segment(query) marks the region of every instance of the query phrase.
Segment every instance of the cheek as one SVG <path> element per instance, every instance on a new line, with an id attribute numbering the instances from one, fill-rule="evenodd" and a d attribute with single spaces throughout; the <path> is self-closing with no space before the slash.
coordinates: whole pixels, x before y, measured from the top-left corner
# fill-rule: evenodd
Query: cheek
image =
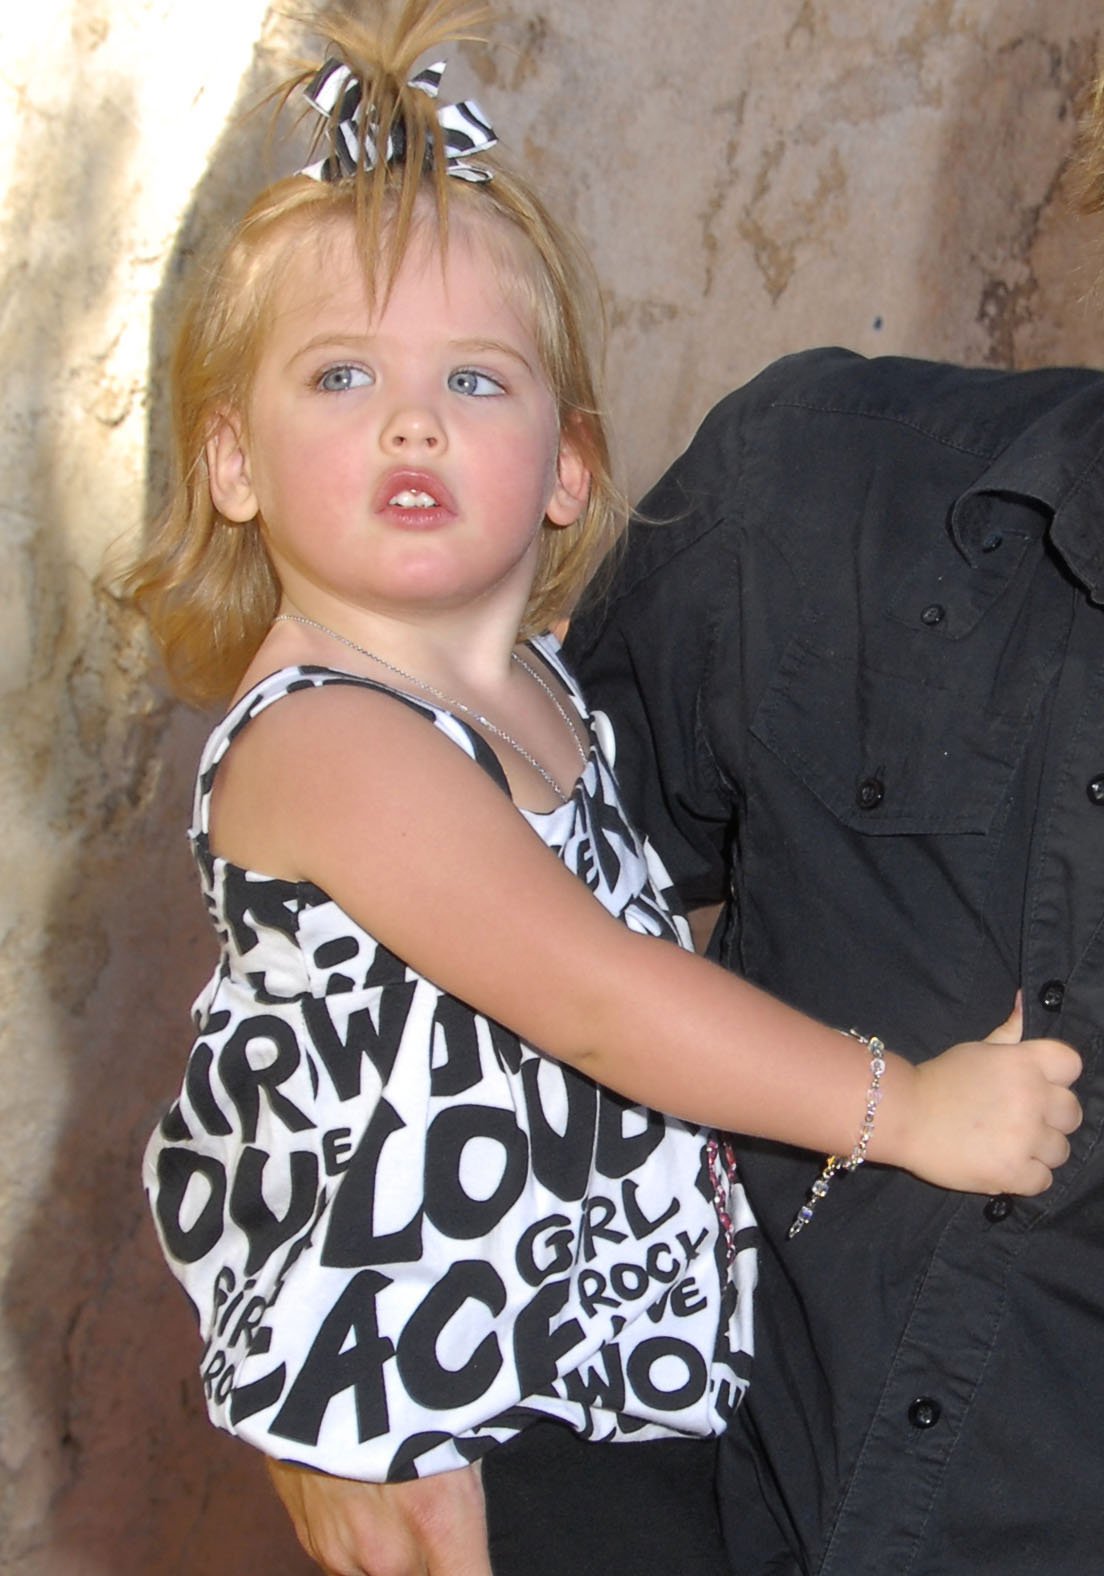
<path id="1" fill-rule="evenodd" d="M 500 463 L 489 467 L 488 486 L 496 490 L 503 501 L 512 504 L 521 519 L 536 516 L 538 523 L 551 496 L 557 480 L 557 467 L 559 448 L 558 431 L 554 429 L 551 433 L 527 431 L 516 436 L 515 440 L 496 449 L 498 458 L 504 452 L 511 456 L 511 463 L 504 466 Z"/>
<path id="2" fill-rule="evenodd" d="M 540 530 L 550 492 L 544 485 L 544 478 L 538 464 L 524 474 L 520 463 L 514 476 L 506 477 L 500 476 L 489 482 L 484 494 L 492 512 L 492 517 L 499 522 L 498 535 L 503 538 L 508 537 L 526 541 Z"/>
<path id="3" fill-rule="evenodd" d="M 273 509 L 292 510 L 299 516 L 305 513 L 323 513 L 356 500 L 363 494 L 363 466 L 359 455 L 348 446 L 319 435 L 315 438 L 300 433 L 274 434 L 270 460 L 262 470 L 262 478 L 258 490 L 263 512 L 267 495 L 270 514 Z"/>

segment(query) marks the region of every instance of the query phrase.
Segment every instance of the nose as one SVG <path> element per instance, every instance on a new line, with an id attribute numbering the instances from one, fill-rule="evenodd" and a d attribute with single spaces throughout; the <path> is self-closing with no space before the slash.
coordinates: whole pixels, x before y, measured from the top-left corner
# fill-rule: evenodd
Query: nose
<path id="1" fill-rule="evenodd" d="M 381 434 L 381 443 L 386 451 L 405 454 L 422 452 L 441 453 L 445 447 L 445 435 L 442 423 L 430 404 L 418 401 L 407 401 L 395 409 L 388 419 Z"/>

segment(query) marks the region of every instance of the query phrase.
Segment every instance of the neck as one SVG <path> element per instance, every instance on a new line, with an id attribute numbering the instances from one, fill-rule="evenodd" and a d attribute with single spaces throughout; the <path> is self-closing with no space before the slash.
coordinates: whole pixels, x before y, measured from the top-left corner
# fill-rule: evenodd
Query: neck
<path id="1" fill-rule="evenodd" d="M 422 693 L 451 712 L 461 715 L 507 747 L 541 778 L 560 803 L 566 802 L 568 795 L 555 775 L 513 732 L 488 715 L 474 692 L 458 695 L 421 672 L 415 671 L 302 613 L 286 611 L 278 614 L 273 623 L 297 626 L 338 645 L 393 678 L 398 678 L 406 689 Z M 587 755 L 579 736 L 577 720 L 573 720 L 546 678 L 513 650 L 511 654 L 511 679 L 520 674 L 547 698 L 571 740 L 580 764 L 585 766 Z M 520 715 L 528 724 L 533 725 L 531 692 Z M 513 692 L 514 704 L 519 700 L 516 687 Z M 571 781 L 577 774 L 577 769 L 571 773 Z"/>
<path id="2" fill-rule="evenodd" d="M 508 616 L 474 616 L 469 608 L 458 614 L 438 613 L 430 620 L 378 614 L 343 604 L 319 607 L 316 598 L 306 598 L 300 603 L 285 595 L 279 613 L 294 622 L 298 637 L 309 641 L 312 651 L 311 659 L 332 660 L 335 644 L 348 643 L 343 647 L 350 658 L 356 655 L 355 647 L 439 684 L 491 693 L 510 678 L 512 654 L 517 646 L 520 615 L 510 608 Z"/>

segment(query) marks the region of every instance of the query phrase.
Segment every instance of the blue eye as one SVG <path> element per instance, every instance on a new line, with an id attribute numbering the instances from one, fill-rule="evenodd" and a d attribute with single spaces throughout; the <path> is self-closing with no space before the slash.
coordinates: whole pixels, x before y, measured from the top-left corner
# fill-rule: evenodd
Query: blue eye
<path id="1" fill-rule="evenodd" d="M 461 368 L 452 372 L 448 378 L 448 386 L 450 390 L 464 395 L 482 397 L 500 395 L 505 392 L 504 385 L 495 378 L 489 375 L 470 368 Z"/>
<path id="2" fill-rule="evenodd" d="M 374 381 L 373 376 L 367 369 L 347 364 L 342 364 L 327 369 L 317 380 L 317 387 L 326 392 L 343 392 L 357 387 L 368 386 Z"/>

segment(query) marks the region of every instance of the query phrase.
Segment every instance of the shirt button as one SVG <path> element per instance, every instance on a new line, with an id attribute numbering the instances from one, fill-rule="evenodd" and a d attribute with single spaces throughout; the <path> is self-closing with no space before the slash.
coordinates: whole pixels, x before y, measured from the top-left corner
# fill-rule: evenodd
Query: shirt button
<path id="1" fill-rule="evenodd" d="M 1012 1211 L 1012 1201 L 1005 1195 L 998 1195 L 990 1198 L 985 1205 L 983 1211 L 985 1218 L 991 1223 L 997 1224 L 1005 1220 Z"/>
<path id="2" fill-rule="evenodd" d="M 875 809 L 884 799 L 884 785 L 879 778 L 871 777 L 859 781 L 856 792 L 856 803 L 861 810 L 867 811 Z"/>
<path id="3" fill-rule="evenodd" d="M 1003 536 L 998 532 L 992 532 L 982 541 L 982 551 L 985 553 L 990 553 L 1000 548 L 1003 542 Z"/>
<path id="4" fill-rule="evenodd" d="M 1044 983 L 1039 990 L 1038 999 L 1043 1008 L 1049 1012 L 1056 1013 L 1061 1009 L 1064 998 L 1065 987 L 1063 982 L 1059 980 L 1051 980 Z"/>
<path id="5" fill-rule="evenodd" d="M 1104 806 L 1104 772 L 1091 780 L 1087 786 L 1087 794 L 1091 803 L 1097 806 Z"/>
<path id="6" fill-rule="evenodd" d="M 924 608 L 920 616 L 923 623 L 928 626 L 935 626 L 941 623 L 945 616 L 945 609 L 943 605 L 937 603 L 933 603 Z"/>
<path id="7" fill-rule="evenodd" d="M 925 1430 L 935 1425 L 941 1417 L 941 1405 L 932 1397 L 920 1397 L 913 1401 L 908 1410 L 908 1420 L 914 1427 Z"/>

